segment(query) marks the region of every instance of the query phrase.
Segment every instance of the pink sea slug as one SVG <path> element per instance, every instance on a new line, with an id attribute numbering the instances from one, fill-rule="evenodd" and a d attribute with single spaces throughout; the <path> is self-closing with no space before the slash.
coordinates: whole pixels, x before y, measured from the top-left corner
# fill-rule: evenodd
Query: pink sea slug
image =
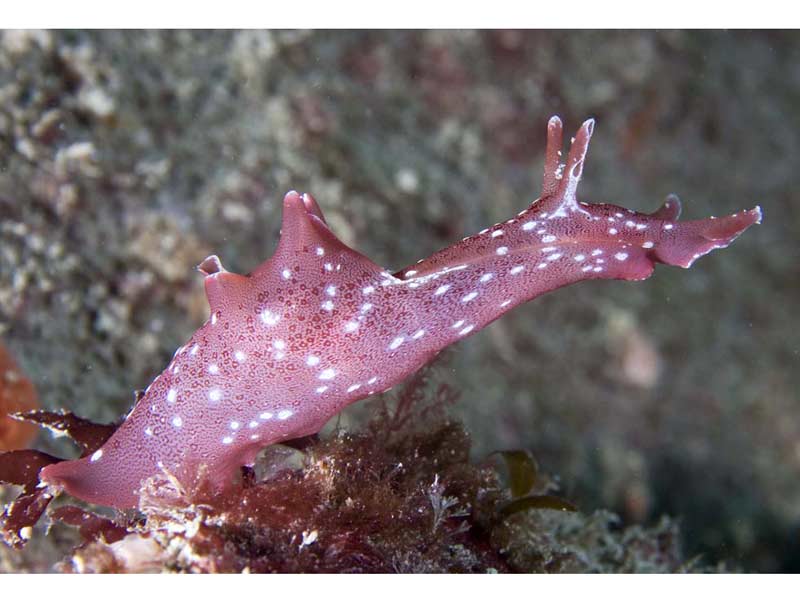
<path id="1" fill-rule="evenodd" d="M 243 465 L 251 465 L 260 449 L 268 445 L 318 432 L 326 421 L 350 404 L 401 382 L 447 346 L 474 333 L 518 305 L 554 289 L 586 279 L 643 280 L 651 274 L 657 262 L 688 268 L 699 256 L 725 246 L 762 217 L 759 207 L 728 216 L 679 223 L 680 203 L 673 195 L 653 214 L 642 214 L 608 204 L 588 204 L 577 200 L 576 193 L 595 121 L 585 121 L 573 141 L 565 164 L 561 164 L 562 124 L 556 116 L 549 121 L 542 196 L 521 213 L 393 274 L 342 243 L 329 228 L 316 201 L 308 194 L 288 193 L 284 198 L 281 238 L 274 256 L 246 276 L 226 271 L 215 255 L 199 264 L 211 310 L 209 319 L 175 354 L 169 365 L 147 388 L 122 424 L 99 449 L 77 460 L 57 462 L 43 468 L 39 477 L 52 493 L 63 490 L 85 501 L 122 508 L 136 507 L 143 481 L 163 473 L 189 488 L 201 471 L 217 489 L 224 489 Z"/>

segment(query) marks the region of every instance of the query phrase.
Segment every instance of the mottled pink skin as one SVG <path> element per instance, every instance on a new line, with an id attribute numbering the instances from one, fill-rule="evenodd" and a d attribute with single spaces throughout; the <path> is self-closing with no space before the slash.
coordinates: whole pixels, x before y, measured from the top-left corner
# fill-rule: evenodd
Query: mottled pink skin
<path id="1" fill-rule="evenodd" d="M 699 256 L 726 245 L 761 217 L 759 208 L 722 218 L 677 223 L 681 205 L 673 196 L 652 216 L 609 205 L 579 203 L 575 195 L 594 121 L 587 121 L 577 134 L 565 165 L 560 164 L 561 122 L 555 117 L 549 122 L 543 196 L 519 215 L 437 253 L 394 276 L 340 242 L 329 229 L 311 195 L 286 194 L 281 239 L 275 255 L 246 277 L 228 273 L 213 255 L 201 264 L 212 316 L 175 355 L 165 371 L 153 381 L 125 421 L 100 450 L 90 457 L 48 466 L 42 472 L 41 481 L 87 501 L 122 508 L 136 507 L 142 481 L 159 473 L 168 473 L 189 487 L 202 464 L 214 485 L 221 489 L 230 483 L 240 465 L 251 464 L 257 452 L 266 445 L 316 432 L 346 405 L 398 384 L 450 344 L 477 331 L 516 306 L 546 292 L 585 279 L 645 279 L 657 262 L 688 267 Z"/>

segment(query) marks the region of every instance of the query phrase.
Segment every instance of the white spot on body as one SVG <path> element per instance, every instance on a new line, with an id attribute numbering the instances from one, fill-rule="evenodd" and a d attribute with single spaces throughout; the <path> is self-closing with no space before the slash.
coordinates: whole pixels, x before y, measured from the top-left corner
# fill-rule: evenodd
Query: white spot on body
<path id="1" fill-rule="evenodd" d="M 425 329 L 421 329 L 417 331 L 412 335 L 412 339 L 416 340 L 417 339 L 421 338 L 425 333 Z"/>
<path id="2" fill-rule="evenodd" d="M 581 262 L 586 259 L 585 255 L 581 254 L 578 254 L 573 257 L 576 262 Z"/>
<path id="3" fill-rule="evenodd" d="M 220 389 L 214 388 L 209 391 L 208 396 L 210 400 L 214 402 L 219 401 L 222 397 L 222 393 Z"/>
<path id="4" fill-rule="evenodd" d="M 324 380 L 329 380 L 333 379 L 336 375 L 335 369 L 331 368 L 327 368 L 320 373 L 319 378 L 319 379 Z"/>
<path id="5" fill-rule="evenodd" d="M 183 422 L 181 417 L 180 416 L 176 416 L 172 418 L 172 423 L 174 427 L 179 428 L 182 426 Z"/>
<path id="6" fill-rule="evenodd" d="M 306 363 L 307 365 L 312 367 L 318 365 L 320 361 L 320 358 L 314 355 L 309 355 L 306 359 Z"/>
<path id="7" fill-rule="evenodd" d="M 549 243 L 554 241 L 557 239 L 556 236 L 552 235 L 546 235 L 541 238 L 542 243 Z"/>
<path id="8" fill-rule="evenodd" d="M 321 394 L 328 390 L 328 386 L 326 385 L 324 385 L 317 388 L 316 387 L 316 392 L 317 394 Z"/>
<path id="9" fill-rule="evenodd" d="M 533 229 L 537 226 L 537 222 L 533 221 L 534 222 L 528 222 L 524 224 L 523 223 L 522 229 L 525 231 L 529 231 Z"/>
<path id="10" fill-rule="evenodd" d="M 477 297 L 478 293 L 474 291 L 473 291 L 464 296 L 461 301 L 464 303 L 470 302 L 472 300 Z"/>
<path id="11" fill-rule="evenodd" d="M 362 291 L 363 294 L 366 295 L 373 293 L 375 291 L 375 287 L 370 285 L 371 286 L 366 286 Z"/>
<path id="12" fill-rule="evenodd" d="M 372 309 L 374 306 L 370 303 L 364 303 L 360 308 L 361 313 L 365 313 Z"/>
<path id="13" fill-rule="evenodd" d="M 233 442 L 233 438 L 229 436 L 227 436 L 222 439 L 222 443 L 226 445 L 228 445 L 232 443 Z"/>
<path id="14" fill-rule="evenodd" d="M 482 284 L 487 282 L 493 278 L 493 274 L 491 273 L 485 273 L 485 274 L 481 276 L 479 280 Z"/>
<path id="15" fill-rule="evenodd" d="M 504 308 L 510 304 L 513 301 L 509 299 L 502 302 L 500 305 L 501 308 Z"/>
<path id="16" fill-rule="evenodd" d="M 603 254 L 603 251 L 599 249 L 596 249 L 591 252 L 591 256 L 598 256 Z"/>
<path id="17" fill-rule="evenodd" d="M 356 331 L 359 327 L 359 323 L 354 321 L 350 321 L 345 324 L 344 328 L 347 333 L 352 333 Z"/>
<path id="18" fill-rule="evenodd" d="M 281 339 L 277 339 L 273 341 L 273 347 L 278 350 L 284 350 L 286 347 L 285 341 Z"/>
<path id="19" fill-rule="evenodd" d="M 282 277 L 287 280 L 291 278 L 291 271 L 287 268 L 288 269 L 283 269 L 282 273 Z"/>
<path id="20" fill-rule="evenodd" d="M 240 424 L 238 421 L 231 421 L 229 425 L 232 430 L 234 430 L 234 431 L 239 429 L 241 425 Z"/>
<path id="21" fill-rule="evenodd" d="M 330 312 L 333 311 L 334 307 L 334 303 L 330 300 L 326 300 L 321 304 L 321 308 L 326 311 Z"/>
<path id="22" fill-rule="evenodd" d="M 398 348 L 404 341 L 404 337 L 402 336 L 397 336 L 399 337 L 394 338 L 389 345 L 389 350 L 394 350 Z"/>
<path id="23" fill-rule="evenodd" d="M 96 451 L 91 455 L 90 461 L 94 463 L 101 459 L 103 455 L 103 451 L 104 450 L 100 449 Z"/>
<path id="24" fill-rule="evenodd" d="M 351 393 L 357 390 L 361 387 L 361 384 L 357 383 L 352 385 L 347 388 L 347 393 Z"/>
<path id="25" fill-rule="evenodd" d="M 234 354 L 235 359 L 239 362 L 244 362 L 247 358 L 246 354 L 240 350 L 236 350 Z"/>
<path id="26" fill-rule="evenodd" d="M 493 232 L 492 231 L 491 237 L 494 238 L 501 236 L 505 233 L 504 232 L 503 230 L 497 230 Z"/>
<path id="27" fill-rule="evenodd" d="M 407 277 L 412 277 L 419 271 L 415 270 L 410 270 L 405 273 L 406 278 Z"/>
<path id="28" fill-rule="evenodd" d="M 474 329 L 474 325 L 467 325 L 469 326 L 465 327 L 459 331 L 459 335 L 465 335 L 469 333 Z"/>
<path id="29" fill-rule="evenodd" d="M 166 396 L 166 398 L 167 402 L 173 404 L 176 402 L 177 398 L 177 390 L 170 388 Z"/>
<path id="30" fill-rule="evenodd" d="M 459 328 L 463 325 L 465 321 L 462 319 L 463 320 L 459 320 L 452 324 L 452 327 L 455 328 Z"/>
<path id="31" fill-rule="evenodd" d="M 219 372 L 219 368 L 217 364 L 210 364 L 208 368 L 208 372 L 212 374 L 218 374 Z"/>
<path id="32" fill-rule="evenodd" d="M 515 266 L 509 271 L 511 275 L 516 275 L 520 273 L 524 270 L 525 267 L 521 265 L 516 265 L 518 266 Z"/>
<path id="33" fill-rule="evenodd" d="M 446 284 L 441 286 L 434 292 L 434 296 L 438 296 L 443 294 L 447 292 L 450 288 L 451 286 L 450 284 Z"/>
<path id="34" fill-rule="evenodd" d="M 373 376 L 373 377 L 369 379 L 367 383 L 370 385 L 376 383 L 378 378 L 375 376 Z"/>
<path id="35" fill-rule="evenodd" d="M 550 261 L 554 261 L 562 257 L 564 255 L 561 253 L 556 253 L 548 255 L 546 260 Z"/>
<path id="36" fill-rule="evenodd" d="M 278 412 L 277 417 L 280 420 L 285 420 L 292 416 L 293 412 L 293 411 L 286 409 L 285 409 Z"/>
<path id="37" fill-rule="evenodd" d="M 508 247 L 504 246 L 500 247 L 496 249 L 496 254 L 502 256 L 507 254 L 508 252 Z"/>
<path id="38" fill-rule="evenodd" d="M 623 252 L 619 252 L 614 255 L 614 257 L 619 261 L 624 261 L 628 258 L 628 254 Z"/>
<path id="39" fill-rule="evenodd" d="M 654 247 L 654 243 L 651 241 L 647 241 L 642 244 L 643 249 L 644 248 L 649 249 Z"/>
<path id="40" fill-rule="evenodd" d="M 663 226 L 663 228 L 666 230 L 670 230 L 673 228 L 673 224 L 669 223 L 668 223 Z"/>
<path id="41" fill-rule="evenodd" d="M 215 325 L 218 319 L 216 312 L 213 312 L 211 316 L 211 324 L 214 325 Z"/>
<path id="42" fill-rule="evenodd" d="M 336 295 L 336 287 L 333 285 L 328 285 L 325 289 L 326 294 L 332 297 Z"/>
<path id="43" fill-rule="evenodd" d="M 269 420 L 273 417 L 273 413 L 271 412 L 263 412 L 259 415 L 259 419 L 264 420 Z"/>
<path id="44" fill-rule="evenodd" d="M 323 248 L 318 246 L 316 249 L 316 255 L 319 256 L 324 256 L 325 252 Z"/>
<path id="45" fill-rule="evenodd" d="M 268 326 L 273 326 L 277 324 L 280 320 L 280 316 L 267 309 L 265 309 L 261 312 L 260 317 L 263 323 Z"/>
<path id="46" fill-rule="evenodd" d="M 191 349 L 189 354 L 193 356 L 196 355 L 199 349 L 199 344 L 195 343 Z"/>
<path id="47" fill-rule="evenodd" d="M 609 234 L 612 235 L 616 235 L 618 232 L 619 231 L 615 228 L 610 228 L 608 231 Z"/>

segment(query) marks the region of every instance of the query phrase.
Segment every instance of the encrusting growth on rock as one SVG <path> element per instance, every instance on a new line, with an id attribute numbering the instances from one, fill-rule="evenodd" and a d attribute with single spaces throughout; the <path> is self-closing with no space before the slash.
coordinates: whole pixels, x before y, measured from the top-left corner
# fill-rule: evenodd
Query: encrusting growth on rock
<path id="1" fill-rule="evenodd" d="M 314 197 L 291 191 L 284 197 L 281 236 L 275 254 L 247 276 L 228 272 L 214 255 L 199 264 L 211 310 L 209 320 L 177 351 L 168 366 L 146 389 L 129 414 L 109 438 L 75 461 L 53 461 L 41 470 L 40 482 L 50 495 L 63 491 L 83 500 L 122 509 L 140 507 L 142 489 L 151 479 L 167 477 L 189 493 L 197 484 L 197 473 L 204 473 L 204 484 L 219 492 L 231 488 L 242 467 L 251 466 L 263 447 L 313 434 L 347 405 L 401 383 L 452 343 L 473 334 L 518 305 L 563 286 L 589 279 L 641 280 L 650 276 L 656 263 L 689 267 L 698 257 L 725 246 L 762 217 L 758 207 L 725 217 L 679 222 L 680 202 L 673 195 L 653 214 L 643 214 L 608 204 L 591 204 L 579 201 L 576 195 L 595 121 L 585 121 L 573 140 L 566 162 L 561 163 L 562 123 L 555 117 L 549 120 L 542 196 L 515 217 L 486 229 L 393 274 L 342 243 L 329 228 Z"/>

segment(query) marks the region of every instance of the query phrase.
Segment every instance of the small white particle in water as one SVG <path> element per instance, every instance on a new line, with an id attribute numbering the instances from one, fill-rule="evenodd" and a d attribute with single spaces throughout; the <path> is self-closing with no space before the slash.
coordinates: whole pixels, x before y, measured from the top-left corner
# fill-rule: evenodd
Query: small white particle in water
<path id="1" fill-rule="evenodd" d="M 331 300 L 327 300 L 322 303 L 321 306 L 322 309 L 329 312 L 333 310 L 334 308 L 334 304 Z"/>
<path id="2" fill-rule="evenodd" d="M 219 370 L 219 369 L 218 365 L 214 364 L 210 364 L 208 368 L 208 372 L 212 374 L 218 374 Z"/>
<path id="3" fill-rule="evenodd" d="M 178 428 L 182 426 L 183 422 L 181 417 L 180 416 L 177 416 L 173 417 L 172 422 L 173 426 L 178 427 Z"/>
<path id="4" fill-rule="evenodd" d="M 213 388 L 215 389 L 210 390 L 208 396 L 211 401 L 219 401 L 222 397 L 222 393 L 219 389 Z"/>
<path id="5" fill-rule="evenodd" d="M 546 235 L 541 238 L 542 243 L 549 243 L 554 241 L 557 239 L 556 236 L 552 235 Z"/>
<path id="6" fill-rule="evenodd" d="M 654 243 L 651 241 L 647 241 L 642 244 L 642 247 L 647 249 L 652 248 L 654 247 Z"/>
<path id="7" fill-rule="evenodd" d="M 459 331 L 459 335 L 465 335 L 469 333 L 474 329 L 474 325 L 468 325 L 468 326 Z"/>
<path id="8" fill-rule="evenodd" d="M 525 231 L 529 231 L 533 229 L 537 226 L 537 224 L 534 220 L 534 222 L 528 222 L 523 225 L 522 228 Z"/>
<path id="9" fill-rule="evenodd" d="M 285 420 L 289 418 L 293 413 L 293 411 L 286 409 L 285 409 L 278 412 L 277 417 L 280 420 Z"/>
<path id="10" fill-rule="evenodd" d="M 628 254 L 623 252 L 619 252 L 615 254 L 615 258 L 619 261 L 624 261 L 628 258 Z"/>
<path id="11" fill-rule="evenodd" d="M 332 296 L 332 297 L 336 295 L 336 288 L 334 285 L 330 285 L 325 288 L 326 295 Z"/>
<path id="12" fill-rule="evenodd" d="M 177 398 L 177 391 L 174 389 L 170 389 L 167 394 L 166 398 L 167 402 L 171 403 L 175 403 Z"/>
<path id="13" fill-rule="evenodd" d="M 613 228 L 610 228 L 608 231 L 609 234 L 611 235 L 615 235 L 618 233 L 617 229 Z"/>
<path id="14" fill-rule="evenodd" d="M 227 436 L 222 439 L 222 443 L 228 445 L 232 443 L 233 442 L 233 438 L 229 436 Z"/>
<path id="15" fill-rule="evenodd" d="M 328 386 L 324 385 L 317 388 L 316 389 L 316 393 L 321 394 L 325 392 L 328 388 Z"/>
<path id="16" fill-rule="evenodd" d="M 524 270 L 524 266 L 520 265 L 518 265 L 509 270 L 511 275 L 516 275 L 520 273 Z"/>
<path id="17" fill-rule="evenodd" d="M 500 246 L 502 247 L 497 248 L 496 253 L 497 254 L 502 256 L 508 253 L 508 247 L 504 246 Z"/>
<path id="18" fill-rule="evenodd" d="M 585 255 L 582 254 L 578 254 L 574 256 L 574 260 L 577 262 L 580 262 L 586 259 Z"/>
<path id="19" fill-rule="evenodd" d="M 335 370 L 332 368 L 327 368 L 320 373 L 319 378 L 319 379 L 324 380 L 330 380 L 334 378 L 336 374 Z"/>
<path id="20" fill-rule="evenodd" d="M 441 286 L 434 292 L 434 296 L 438 296 L 443 294 L 449 290 L 451 286 L 450 284 L 446 284 Z"/>
<path id="21" fill-rule="evenodd" d="M 487 274 L 482 275 L 479 280 L 481 283 L 485 283 L 492 279 L 494 274 L 490 273 L 485 273 Z"/>
<path id="22" fill-rule="evenodd" d="M 452 327 L 455 328 L 459 328 L 463 325 L 465 321 L 463 320 L 459 320 L 452 324 Z"/>
<path id="23" fill-rule="evenodd" d="M 287 280 L 291 278 L 291 271 L 288 269 L 283 269 L 282 274 L 283 278 Z"/>
<path id="24" fill-rule="evenodd" d="M 321 247 L 317 247 L 316 250 L 316 255 L 319 256 L 324 256 L 325 252 L 323 248 Z"/>
<path id="25" fill-rule="evenodd" d="M 269 420 L 273 417 L 273 413 L 271 412 L 263 412 L 259 415 L 259 419 L 264 420 Z"/>
<path id="26" fill-rule="evenodd" d="M 464 296 L 461 301 L 465 303 L 470 301 L 477 297 L 478 293 L 473 291 Z"/>
<path id="27" fill-rule="evenodd" d="M 354 332 L 359 328 L 359 324 L 354 321 L 350 321 L 345 324 L 344 328 L 346 332 L 350 333 Z"/>
<path id="28" fill-rule="evenodd" d="M 361 387 L 361 386 L 362 385 L 357 383 L 352 385 L 347 388 L 347 393 L 350 393 L 357 390 Z"/>
<path id="29" fill-rule="evenodd" d="M 389 349 L 394 350 L 398 348 L 404 341 L 404 337 L 403 336 L 399 336 L 395 338 L 394 338 L 390 344 L 389 345 Z"/>
<path id="30" fill-rule="evenodd" d="M 247 357 L 245 353 L 241 351 L 237 350 L 234 354 L 235 359 L 239 362 L 243 362 L 245 361 Z"/>
<path id="31" fill-rule="evenodd" d="M 492 232 L 491 237 L 494 238 L 501 236 L 505 233 L 504 232 L 503 230 L 494 230 L 496 231 Z"/>
<path id="32" fill-rule="evenodd" d="M 90 461 L 93 462 L 97 462 L 103 455 L 103 451 L 101 448 L 92 454 Z"/>
<path id="33" fill-rule="evenodd" d="M 274 326 L 280 320 L 280 316 L 274 313 L 267 309 L 265 309 L 261 312 L 260 317 L 263 323 L 269 326 Z"/>

